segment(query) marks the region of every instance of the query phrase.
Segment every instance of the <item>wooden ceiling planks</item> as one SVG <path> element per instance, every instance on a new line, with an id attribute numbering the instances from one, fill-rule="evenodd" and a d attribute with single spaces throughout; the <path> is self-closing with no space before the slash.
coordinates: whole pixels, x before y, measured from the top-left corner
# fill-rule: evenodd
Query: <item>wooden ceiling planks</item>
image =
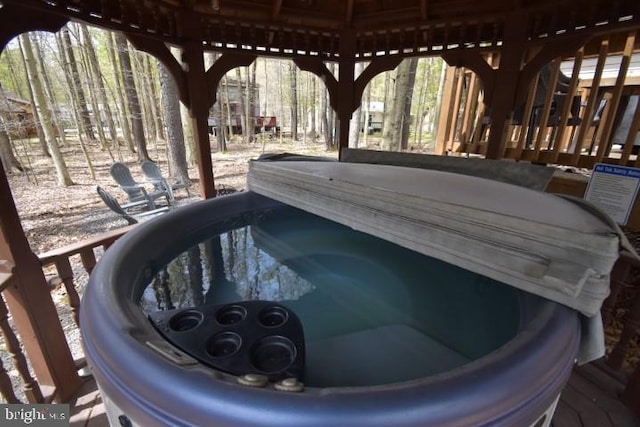
<path id="1" fill-rule="evenodd" d="M 640 26 L 640 2 L 636 0 L 486 0 L 480 2 L 474 0 L 155 0 L 2 0 L 6 3 L 18 4 L 40 11 L 47 11 L 103 27 L 136 33 L 176 44 L 194 34 L 180 24 L 183 13 L 196 13 L 204 28 L 202 33 L 205 46 L 225 50 L 242 50 L 283 56 L 304 55 L 331 58 L 337 55 L 335 41 L 345 29 L 356 33 L 356 55 L 360 58 L 395 55 L 404 56 L 438 54 L 444 51 L 470 49 L 495 50 L 501 46 L 505 19 L 513 10 L 524 10 L 528 15 L 527 32 L 530 42 L 546 43 L 549 38 L 561 38 L 576 32 L 606 33 Z M 293 42 L 299 36 L 304 42 Z"/>

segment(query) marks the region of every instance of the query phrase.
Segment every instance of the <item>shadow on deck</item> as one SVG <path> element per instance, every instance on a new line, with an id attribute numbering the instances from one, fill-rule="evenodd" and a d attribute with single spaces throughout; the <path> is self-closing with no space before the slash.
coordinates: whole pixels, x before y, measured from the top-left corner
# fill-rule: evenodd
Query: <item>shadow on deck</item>
<path id="1" fill-rule="evenodd" d="M 620 384 L 604 374 L 596 366 L 589 365 L 575 368 L 571 376 L 568 384 L 563 391 L 552 422 L 552 427 L 640 427 L 640 422 L 629 409 L 618 400 L 616 393 L 620 388 Z M 72 404 L 70 427 L 109 427 L 108 421 L 102 401 L 94 380 L 89 378 Z"/>

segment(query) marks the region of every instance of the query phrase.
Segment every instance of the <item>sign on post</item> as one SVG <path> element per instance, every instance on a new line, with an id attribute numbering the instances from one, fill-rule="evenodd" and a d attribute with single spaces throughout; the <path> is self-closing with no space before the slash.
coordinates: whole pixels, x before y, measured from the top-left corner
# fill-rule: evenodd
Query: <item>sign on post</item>
<path id="1" fill-rule="evenodd" d="M 595 166 L 585 194 L 584 199 L 594 204 L 604 211 L 615 221 L 619 224 L 624 225 L 627 223 L 629 216 L 634 205 L 640 184 L 640 169 L 622 166 L 598 163 Z"/>

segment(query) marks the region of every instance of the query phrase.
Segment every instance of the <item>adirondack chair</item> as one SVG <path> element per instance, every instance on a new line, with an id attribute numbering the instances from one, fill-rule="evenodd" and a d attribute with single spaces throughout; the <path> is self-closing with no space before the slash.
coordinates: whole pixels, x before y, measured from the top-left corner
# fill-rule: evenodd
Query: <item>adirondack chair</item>
<path id="1" fill-rule="evenodd" d="M 155 200 L 161 197 L 166 197 L 168 205 L 174 200 L 172 196 L 166 189 L 158 189 L 154 184 L 154 190 L 149 192 L 144 187 L 144 186 L 134 180 L 128 167 L 122 163 L 116 162 L 110 167 L 110 173 L 113 178 L 120 187 L 123 190 L 127 193 L 130 203 L 137 202 L 142 200 L 147 202 L 149 209 L 156 209 Z"/>
<path id="2" fill-rule="evenodd" d="M 164 207 L 137 213 L 129 213 L 126 209 L 135 207 L 142 208 L 148 206 L 146 200 L 139 201 L 120 205 L 117 199 L 100 186 L 97 186 L 97 192 L 106 205 L 114 212 L 121 216 L 130 224 L 134 224 L 138 223 L 138 219 L 140 219 L 156 215 L 162 213 L 167 212 L 169 208 L 168 207 Z"/>
<path id="3" fill-rule="evenodd" d="M 144 161 L 141 166 L 143 172 L 149 181 L 154 184 L 156 191 L 166 191 L 169 195 L 171 201 L 175 200 L 174 194 L 174 190 L 183 188 L 186 190 L 188 197 L 192 197 L 189 188 L 189 183 L 185 181 L 183 177 L 163 177 L 161 170 L 156 163 L 149 161 Z"/>

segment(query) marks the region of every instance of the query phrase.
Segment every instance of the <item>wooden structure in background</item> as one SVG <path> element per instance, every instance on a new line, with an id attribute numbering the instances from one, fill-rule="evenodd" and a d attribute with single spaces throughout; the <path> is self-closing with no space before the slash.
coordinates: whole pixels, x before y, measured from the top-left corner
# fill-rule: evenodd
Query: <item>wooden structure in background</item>
<path id="1" fill-rule="evenodd" d="M 599 162 L 639 167 L 640 158 L 632 147 L 639 142 L 640 120 L 640 104 L 636 102 L 640 92 L 640 32 L 636 29 L 629 29 L 622 32 L 595 37 L 570 51 L 557 51 L 557 56 L 525 86 L 521 86 L 516 96 L 510 121 L 505 125 L 504 146 L 498 147 L 497 157 L 547 164 L 556 164 L 588 168 Z M 482 85 L 481 77 L 469 68 L 449 66 L 447 70 L 445 95 L 436 148 L 437 154 L 489 154 L 493 131 L 492 118 L 484 101 L 486 94 L 478 88 Z M 613 136 L 620 131 L 617 137 L 620 147 L 613 147 Z M 626 114 L 628 123 L 623 129 L 619 126 Z M 496 60 L 495 55 L 487 61 Z"/>
<path id="2" fill-rule="evenodd" d="M 123 33 L 135 47 L 153 55 L 165 64 L 175 80 L 180 99 L 188 108 L 193 121 L 202 196 L 207 198 L 215 196 L 207 121 L 221 77 L 234 67 L 250 65 L 258 55 L 292 58 L 301 69 L 317 74 L 328 88 L 331 106 L 337 112 L 340 148 L 348 147 L 349 119 L 358 106 L 367 83 L 379 73 L 395 68 L 403 58 L 418 56 L 442 56 L 449 64 L 473 70 L 479 79 L 468 89 L 483 94 L 484 116 L 488 117 L 489 134 L 487 141 L 477 140 L 488 158 L 501 158 L 511 146 L 508 137 L 515 106 L 525 97 L 539 71 L 553 59 L 570 55 L 591 40 L 622 32 L 635 33 L 640 27 L 640 2 L 636 0 L 484 0 L 267 0 L 0 0 L 0 51 L 15 36 L 28 31 L 57 31 L 72 19 Z M 10 261 L 10 278 L 3 293 L 46 399 L 68 400 L 80 383 L 37 256 L 32 252 L 23 231 L 4 170 L 0 168 L 0 260 Z M 206 70 L 203 55 L 208 49 L 223 52 L 218 60 Z M 472 135 L 473 117 L 465 117 L 461 124 L 464 137 Z M 470 98 L 456 101 L 452 109 L 471 108 L 474 101 Z M 365 61 L 369 64 L 358 77 L 353 76 L 357 61 Z M 167 44 L 181 48 L 181 61 L 175 60 Z M 326 66 L 327 61 L 338 62 L 339 74 L 334 76 Z M 453 84 L 451 74 L 446 84 L 459 91 L 463 83 Z M 538 143 L 532 151 L 542 153 L 543 145 Z M 551 152 L 552 156 L 564 154 L 559 147 Z M 453 123 L 453 116 L 447 113 L 443 120 Z"/>

